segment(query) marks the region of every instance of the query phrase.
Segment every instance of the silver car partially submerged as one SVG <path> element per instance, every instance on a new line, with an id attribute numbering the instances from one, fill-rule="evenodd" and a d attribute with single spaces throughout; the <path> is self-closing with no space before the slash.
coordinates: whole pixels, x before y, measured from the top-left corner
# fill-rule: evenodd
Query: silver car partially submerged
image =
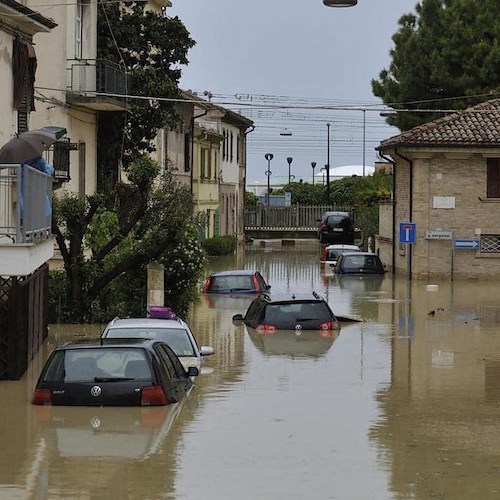
<path id="1" fill-rule="evenodd" d="M 207 346 L 198 346 L 197 342 L 187 323 L 180 318 L 172 319 L 140 318 L 132 318 L 126 319 L 114 318 L 106 327 L 101 336 L 103 338 L 144 338 L 161 340 L 168 344 L 177 356 L 186 370 L 190 367 L 195 367 L 200 370 L 204 357 L 214 353 L 213 347 Z"/>

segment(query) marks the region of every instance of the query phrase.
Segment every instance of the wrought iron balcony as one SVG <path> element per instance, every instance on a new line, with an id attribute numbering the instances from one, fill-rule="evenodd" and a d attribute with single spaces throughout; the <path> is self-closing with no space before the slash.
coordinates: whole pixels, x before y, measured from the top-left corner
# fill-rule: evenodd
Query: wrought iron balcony
<path id="1" fill-rule="evenodd" d="M 123 67 L 113 62 L 100 59 L 81 59 L 77 60 L 68 60 L 68 73 L 67 96 L 68 102 L 92 109 L 96 110 L 115 111 L 121 111 L 127 108 L 126 97 L 130 92 L 130 78 Z"/>

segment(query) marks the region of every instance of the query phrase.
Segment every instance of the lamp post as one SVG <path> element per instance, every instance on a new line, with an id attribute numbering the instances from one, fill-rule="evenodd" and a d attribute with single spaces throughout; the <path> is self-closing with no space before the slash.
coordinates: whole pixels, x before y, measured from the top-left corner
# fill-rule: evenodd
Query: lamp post
<path id="1" fill-rule="evenodd" d="M 326 173 L 326 186 L 327 202 L 329 205 L 330 201 L 330 123 L 327 123 L 327 164 L 325 165 Z"/>
<path id="2" fill-rule="evenodd" d="M 323 0 L 323 2 L 325 6 L 334 7 L 351 7 L 357 5 L 357 0 Z"/>
<path id="3" fill-rule="evenodd" d="M 267 204 L 269 207 L 270 203 L 270 178 L 272 174 L 270 167 L 270 163 L 274 156 L 272 153 L 266 153 L 264 156 L 268 163 L 267 169 L 265 173 L 267 177 Z"/>
<path id="4" fill-rule="evenodd" d="M 316 165 L 316 162 L 312 161 L 314 162 L 311 162 L 311 166 L 313 171 L 312 183 L 314 187 L 315 180 L 314 173 Z"/>
<path id="5" fill-rule="evenodd" d="M 363 109 L 363 177 L 365 177 L 365 170 L 366 156 L 365 151 L 366 147 L 366 109 Z"/>
<path id="6" fill-rule="evenodd" d="M 288 157 L 286 158 L 288 165 L 288 185 L 290 185 L 291 179 L 291 164 L 293 160 L 293 157 Z"/>

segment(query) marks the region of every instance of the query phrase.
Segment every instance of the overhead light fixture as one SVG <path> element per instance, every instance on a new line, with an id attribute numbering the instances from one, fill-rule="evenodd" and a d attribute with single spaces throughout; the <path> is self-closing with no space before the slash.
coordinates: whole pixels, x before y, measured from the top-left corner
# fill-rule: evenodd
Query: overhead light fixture
<path id="1" fill-rule="evenodd" d="M 323 0 L 324 5 L 330 7 L 352 7 L 358 4 L 358 0 Z"/>

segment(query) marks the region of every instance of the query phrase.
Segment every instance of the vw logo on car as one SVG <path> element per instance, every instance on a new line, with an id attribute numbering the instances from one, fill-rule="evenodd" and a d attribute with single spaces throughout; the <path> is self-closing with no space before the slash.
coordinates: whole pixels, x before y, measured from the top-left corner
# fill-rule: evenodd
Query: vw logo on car
<path id="1" fill-rule="evenodd" d="M 92 396 L 96 397 L 100 396 L 102 391 L 101 387 L 100 387 L 96 385 L 91 388 L 90 392 Z"/>

